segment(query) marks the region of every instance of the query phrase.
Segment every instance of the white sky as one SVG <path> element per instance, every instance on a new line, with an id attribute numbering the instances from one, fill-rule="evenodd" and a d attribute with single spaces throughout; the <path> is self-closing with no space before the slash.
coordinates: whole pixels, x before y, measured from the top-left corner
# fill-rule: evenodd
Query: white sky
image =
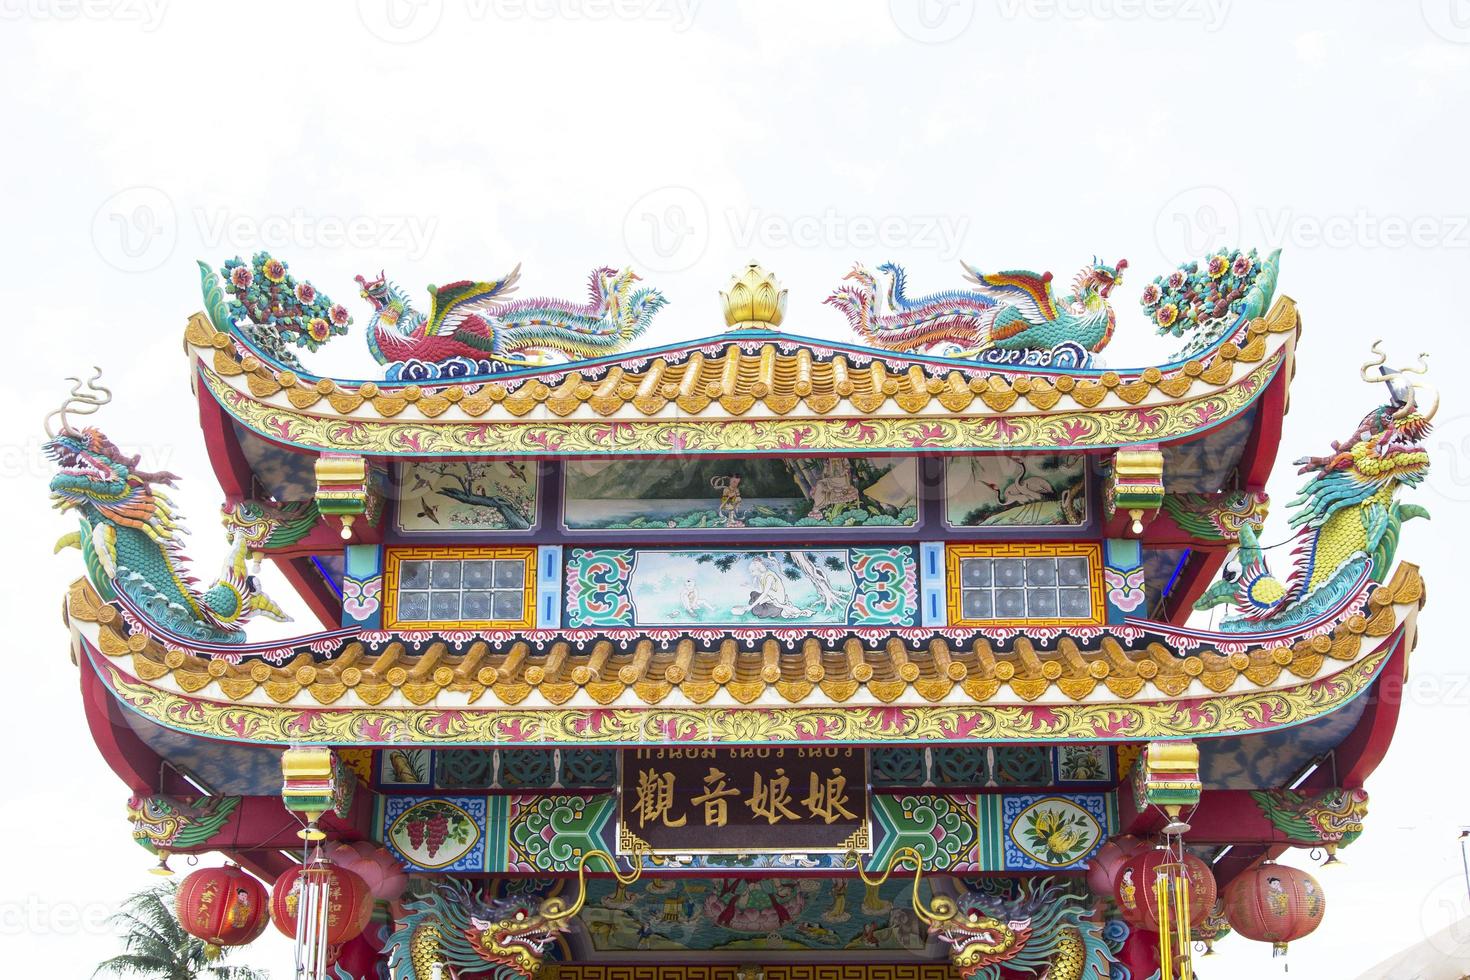
<path id="1" fill-rule="evenodd" d="M 1431 590 L 1398 740 L 1375 778 L 1367 833 L 1322 880 L 1330 897 L 1327 923 L 1290 953 L 1295 977 L 1346 976 L 1468 913 L 1455 834 L 1470 812 L 1461 748 L 1470 702 L 1459 602 L 1470 483 L 1470 427 L 1454 382 L 1466 359 L 1464 282 L 1470 270 L 1470 196 L 1464 180 L 1470 98 L 1470 5 L 1465 0 L 1298 2 L 1251 0 L 921 0 L 686 4 L 665 0 L 374 0 L 337 4 L 0 0 L 1 186 L 5 188 L 0 284 L 11 395 L 0 446 L 11 516 L 3 588 L 11 663 L 0 837 L 10 843 L 0 883 L 0 937 L 7 967 L 81 978 L 116 947 L 95 914 L 151 880 L 122 815 L 126 794 L 88 739 L 58 608 L 80 561 L 49 550 L 71 522 L 47 511 L 40 419 L 64 391 L 61 377 L 100 363 L 118 396 L 101 421 L 114 438 L 186 477 L 181 499 L 199 537 L 191 550 L 209 572 L 223 553 L 212 520 L 220 498 L 201 449 L 180 343 L 185 317 L 200 307 L 195 266 L 268 246 L 366 322 L 351 276 L 384 268 L 418 297 L 425 283 L 496 275 L 523 260 L 523 294 L 577 294 L 593 265 L 631 263 L 672 300 L 647 338 L 655 343 L 719 331 L 718 289 L 748 258 L 757 257 L 791 287 L 786 327 L 798 333 L 846 337 L 842 317 L 819 303 L 854 260 L 906 262 L 916 292 L 958 284 L 958 257 L 985 267 L 1052 269 L 1063 283 L 1095 253 L 1130 261 L 1111 364 L 1154 363 L 1173 348 L 1154 337 L 1134 305 L 1142 284 L 1183 257 L 1224 243 L 1284 248 L 1281 290 L 1300 301 L 1305 327 L 1282 458 L 1321 452 L 1376 401 L 1355 376 L 1370 340 L 1384 334 L 1395 362 L 1429 349 L 1446 392 L 1431 483 L 1414 496 L 1435 518 L 1407 526 L 1401 556 L 1422 564 Z M 1231 941 L 1201 975 L 1245 978 L 1272 968 L 1267 948 Z M 374 367 L 356 330 L 313 362 L 327 372 L 368 375 Z M 287 946 L 271 931 L 249 958 L 287 977 Z M 1297 478 L 1284 465 L 1274 483 L 1273 541 Z"/>

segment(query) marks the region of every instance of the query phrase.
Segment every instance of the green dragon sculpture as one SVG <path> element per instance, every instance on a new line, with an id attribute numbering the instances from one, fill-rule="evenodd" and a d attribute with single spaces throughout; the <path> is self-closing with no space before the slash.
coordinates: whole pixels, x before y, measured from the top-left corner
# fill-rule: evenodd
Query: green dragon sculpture
<path id="1" fill-rule="evenodd" d="M 392 980 L 459 980 L 463 977 L 482 976 L 505 980 L 528 980 L 538 973 L 547 948 L 567 926 L 568 918 L 549 918 L 538 901 L 523 899 L 487 899 L 469 883 L 454 879 L 436 886 L 434 893 L 406 904 L 405 913 L 385 948 Z"/>
<path id="2" fill-rule="evenodd" d="M 1277 789 L 1251 792 L 1252 798 L 1274 827 L 1293 842 L 1302 846 L 1319 846 L 1344 847 L 1356 840 L 1363 832 L 1369 799 L 1366 789 L 1333 787 L 1310 796 L 1290 789 Z"/>
<path id="3" fill-rule="evenodd" d="M 1115 959 L 1100 922 L 1091 918 L 1092 903 L 1051 879 L 1018 881 L 1016 895 L 1008 897 L 972 891 L 955 898 L 953 916 L 930 924 L 930 931 L 951 948 L 952 964 L 961 980 L 995 980 L 1018 973 L 1035 974 L 1051 980 L 1108 980 Z"/>
<path id="4" fill-rule="evenodd" d="M 219 831 L 239 806 L 241 798 L 237 796 L 207 796 L 192 802 L 167 795 L 132 796 L 127 803 L 128 820 L 132 823 L 134 840 L 151 853 L 165 857 L 172 851 L 204 845 Z"/>
<path id="5" fill-rule="evenodd" d="M 1249 523 L 1240 524 L 1239 545 L 1221 580 L 1210 587 L 1194 605 L 1199 610 L 1233 602 L 1236 612 L 1217 627 L 1224 632 L 1249 632 L 1297 625 L 1321 614 L 1349 594 L 1366 566 L 1373 581 L 1382 581 L 1390 569 L 1404 521 L 1430 515 L 1422 506 L 1397 503 L 1398 489 L 1422 483 L 1431 462 L 1423 443 L 1438 407 L 1438 393 L 1429 408 L 1420 407 L 1418 392 L 1432 388 L 1410 376 L 1427 372 L 1422 356 L 1418 366 L 1389 371 L 1379 343 L 1373 344 L 1375 359 L 1362 365 L 1362 380 L 1387 384 L 1391 400 L 1366 415 L 1348 440 L 1333 443 L 1331 455 L 1298 459 L 1299 472 L 1313 474 L 1289 506 L 1294 511 L 1289 524 L 1297 530 L 1296 566 L 1286 582 L 1273 578 L 1256 535 Z"/>
<path id="6" fill-rule="evenodd" d="M 140 457 L 126 455 L 98 429 L 73 427 L 69 416 L 91 414 L 111 399 L 111 391 L 97 384 L 100 370 L 85 385 L 77 378 L 64 404 L 46 417 L 47 441 L 42 448 L 59 469 L 50 482 L 53 505 L 59 510 L 76 512 L 80 528 L 62 537 L 56 550 L 73 545 L 81 550 L 93 585 L 107 602 L 123 595 L 162 628 L 192 640 L 224 644 L 244 642 L 243 624 L 258 614 L 284 622 L 290 619 L 261 589 L 245 563 L 252 536 L 229 532 L 229 553 L 220 577 L 205 591 L 196 590 L 180 545 L 182 522 L 161 486 L 174 487 L 176 476 L 166 472 L 148 472 L 139 468 Z"/>

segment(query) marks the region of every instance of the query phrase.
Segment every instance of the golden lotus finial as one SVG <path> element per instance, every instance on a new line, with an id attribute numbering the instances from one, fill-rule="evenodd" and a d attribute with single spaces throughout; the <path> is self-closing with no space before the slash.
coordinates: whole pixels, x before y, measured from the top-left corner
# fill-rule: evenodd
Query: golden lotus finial
<path id="1" fill-rule="evenodd" d="M 766 272 L 757 262 L 751 261 L 741 275 L 733 276 L 727 292 L 721 292 L 726 325 L 731 330 L 766 330 L 778 328 L 784 317 L 787 295 L 773 274 Z"/>

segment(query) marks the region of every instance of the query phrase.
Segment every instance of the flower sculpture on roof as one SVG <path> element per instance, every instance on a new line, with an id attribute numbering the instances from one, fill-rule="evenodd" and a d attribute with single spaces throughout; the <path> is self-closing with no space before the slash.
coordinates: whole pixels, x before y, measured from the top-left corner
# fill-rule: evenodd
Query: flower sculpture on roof
<path id="1" fill-rule="evenodd" d="M 208 266 L 200 262 L 206 302 L 218 329 L 227 329 L 226 324 L 233 324 L 267 354 L 288 367 L 296 368 L 301 365 L 290 347 L 305 348 L 314 352 L 334 336 L 344 335 L 352 321 L 347 309 L 320 292 L 309 281 L 293 278 L 285 262 L 267 252 L 259 252 L 247 263 L 238 257 L 228 260 L 221 269 L 225 290 L 231 298 L 227 303 L 219 293 L 219 286 Z"/>
<path id="2" fill-rule="evenodd" d="M 1241 321 L 1261 315 L 1273 294 L 1279 268 L 1279 248 L 1262 259 L 1254 249 L 1247 252 L 1238 250 L 1220 250 L 1200 262 L 1191 262 L 1166 275 L 1157 277 L 1145 287 L 1140 299 L 1144 312 L 1156 324 L 1158 334 L 1189 339 L 1177 356 L 1188 357 L 1202 352 L 1226 335 Z"/>

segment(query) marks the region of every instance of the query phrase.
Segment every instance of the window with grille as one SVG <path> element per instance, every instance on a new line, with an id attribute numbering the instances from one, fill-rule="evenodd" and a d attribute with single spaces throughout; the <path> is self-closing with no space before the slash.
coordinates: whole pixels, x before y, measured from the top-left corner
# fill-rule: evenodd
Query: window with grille
<path id="1" fill-rule="evenodd" d="M 1046 622 L 1057 623 L 1088 623 L 1100 621 L 1102 609 L 1099 558 L 1093 545 L 1013 546 L 952 546 L 950 554 L 950 620 L 952 625 L 984 625 Z"/>
<path id="2" fill-rule="evenodd" d="M 448 549 L 407 549 L 389 552 L 387 570 L 390 600 L 390 621 L 393 626 L 428 628 L 439 626 L 521 626 L 530 625 L 534 578 L 534 553 L 526 549 L 465 549 L 458 552 Z"/>

